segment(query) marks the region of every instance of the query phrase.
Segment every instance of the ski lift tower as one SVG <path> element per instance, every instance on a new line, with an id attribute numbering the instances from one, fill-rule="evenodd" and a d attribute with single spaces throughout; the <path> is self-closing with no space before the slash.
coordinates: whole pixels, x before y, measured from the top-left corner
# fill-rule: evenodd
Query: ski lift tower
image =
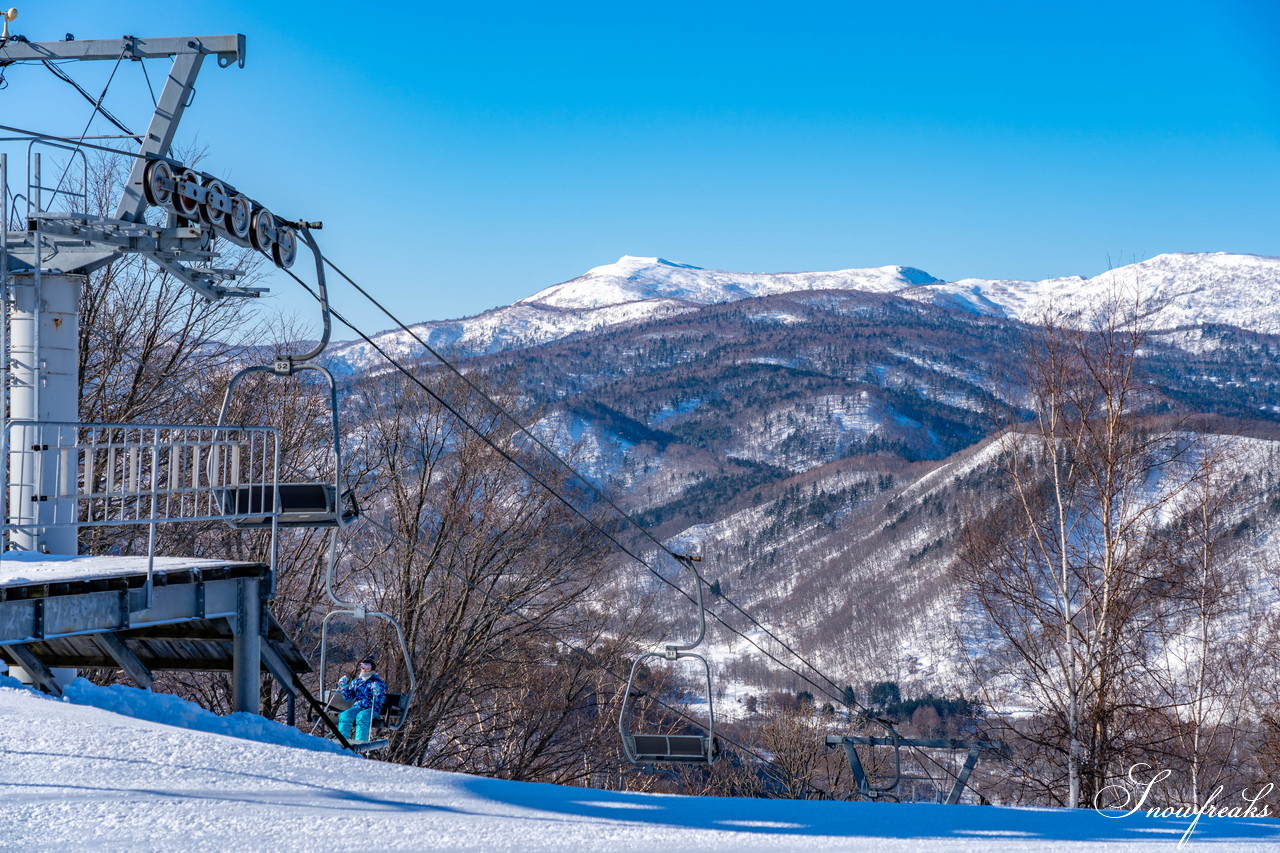
<path id="1" fill-rule="evenodd" d="M 258 711 L 260 638 L 267 634 L 268 612 L 255 604 L 270 597 L 274 568 L 274 524 L 272 528 L 272 564 L 255 577 L 232 567 L 217 575 L 191 568 L 201 562 L 188 559 L 182 577 L 193 579 L 189 597 L 156 582 L 164 563 L 155 557 L 155 524 L 168 521 L 227 520 L 238 512 L 219 503 L 217 485 L 258 477 L 259 489 L 275 489 L 278 447 L 271 428 L 79 423 L 80 298 L 89 274 L 126 254 L 145 258 L 208 300 L 259 296 L 264 289 L 237 285 L 238 271 L 217 267 L 213 236 L 262 251 L 282 267 L 292 266 L 298 246 L 295 228 L 218 178 L 186 168 L 171 157 L 171 146 L 206 58 L 221 68 L 244 67 L 244 35 L 33 42 L 8 32 L 16 11 L 1 12 L 0 71 L 14 63 L 116 62 L 169 59 L 173 62 L 149 124 L 134 153 L 102 146 L 87 138 L 10 126 L 22 117 L 4 114 L 0 141 L 26 144 L 25 184 L 13 180 L 20 166 L 0 152 L 0 298 L 8 317 L 8 329 L 0 316 L 0 460 L 7 474 L 0 501 L 5 561 L 77 554 L 77 531 L 87 524 L 150 525 L 144 585 L 123 590 L 112 607 L 84 600 L 59 610 L 53 598 L 37 600 L 0 587 L 0 648 L 52 693 L 57 691 L 31 643 L 62 661 L 71 653 L 52 644 L 59 637 L 118 631 L 225 615 L 235 635 L 234 703 L 236 710 Z M 115 212 L 105 217 L 89 210 L 87 148 L 133 157 L 132 169 Z M 97 644 L 140 683 L 149 680 L 137 654 L 141 638 L 131 648 L 104 636 Z M 260 656 L 278 680 L 295 680 L 279 660 L 263 649 Z M 222 602 L 213 583 L 232 578 Z M 160 207 L 164 218 L 145 215 L 150 207 Z"/>
<path id="2" fill-rule="evenodd" d="M 33 424 L 22 434 L 31 441 L 10 449 L 11 480 L 7 498 L 11 513 L 30 518 L 31 525 L 11 533 L 10 548 L 56 555 L 77 554 L 75 527 L 54 526 L 70 507 L 39 499 L 53 492 L 55 484 L 38 484 L 33 480 L 38 461 L 32 446 L 59 445 L 58 429 L 41 425 L 77 422 L 80 391 L 78 382 L 80 297 L 88 274 L 127 253 L 144 256 L 209 299 L 252 294 L 225 286 L 235 273 L 211 268 L 211 240 L 207 230 L 194 224 L 181 225 L 175 212 L 164 227 L 150 227 L 143 218 L 148 205 L 141 181 L 148 162 L 166 159 L 206 55 L 216 56 L 220 65 L 243 64 L 245 44 L 243 35 L 217 37 L 46 42 L 7 41 L 0 50 L 0 63 L 69 60 L 86 61 L 172 57 L 174 63 L 113 218 L 90 216 L 87 205 L 84 168 L 68 182 L 65 168 L 48 177 L 41 162 L 52 152 L 85 165 L 84 147 L 75 140 L 50 136 L 32 139 L 28 146 L 26 193 L 9 193 L 8 156 L 0 164 L 0 177 L 6 186 L 5 227 L 0 246 L 0 287 L 11 301 L 9 354 L 9 420 Z"/>

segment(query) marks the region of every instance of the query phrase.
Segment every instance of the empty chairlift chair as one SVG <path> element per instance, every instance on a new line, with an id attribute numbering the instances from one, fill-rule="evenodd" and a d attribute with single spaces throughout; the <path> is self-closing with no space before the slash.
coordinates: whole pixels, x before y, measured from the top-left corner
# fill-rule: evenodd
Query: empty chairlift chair
<path id="1" fill-rule="evenodd" d="M 241 478 L 242 465 L 228 465 L 228 472 L 215 471 L 216 463 L 211 460 L 210 476 L 218 506 L 228 525 L 236 529 L 289 528 L 345 528 L 358 517 L 360 511 L 352 492 L 341 487 L 343 473 L 336 384 L 331 372 L 322 366 L 305 363 L 323 353 L 330 337 L 330 321 L 322 257 L 309 230 L 303 229 L 303 238 L 314 252 L 323 314 L 323 333 L 319 342 L 306 354 L 278 356 L 272 364 L 249 366 L 235 374 L 228 385 L 219 415 L 218 426 L 225 427 L 235 389 L 249 374 L 261 372 L 288 378 L 311 370 L 322 375 L 327 383 L 331 422 L 333 481 L 278 483 L 262 474 L 269 465 L 260 463 L 257 477 Z"/>
<path id="2" fill-rule="evenodd" d="M 710 666 L 706 659 L 692 650 L 701 644 L 705 636 L 705 611 L 703 599 L 703 580 L 693 564 L 701 558 L 681 556 L 677 558 L 694 574 L 699 615 L 699 632 L 694 641 L 685 645 L 671 644 L 665 646 L 663 651 L 647 652 L 637 658 L 631 669 L 619 717 L 619 727 L 624 755 L 630 763 L 643 772 L 655 772 L 655 764 L 713 764 L 720 754 L 719 742 L 715 735 L 715 719 Z M 646 661 L 658 658 L 673 661 L 688 659 L 698 660 L 705 678 L 707 707 L 709 723 L 704 734 L 666 734 L 637 731 L 633 714 L 635 701 L 643 694 L 636 689 L 637 676 Z"/>
<path id="3" fill-rule="evenodd" d="M 229 405 L 236 387 L 243 378 L 254 372 L 269 372 L 275 375 L 290 376 L 305 370 L 320 372 L 327 380 L 332 424 L 332 457 L 334 481 L 276 483 L 260 476 L 251 482 L 236 479 L 241 466 L 229 466 L 232 474 L 225 480 L 211 472 L 218 505 L 228 525 L 236 529 L 285 528 L 344 528 L 359 516 L 359 509 L 351 490 L 341 490 L 342 462 L 336 384 L 329 370 L 317 365 L 295 364 L 289 359 L 282 359 L 272 366 L 253 366 L 243 369 L 233 377 L 225 395 L 217 426 L 225 426 Z"/>

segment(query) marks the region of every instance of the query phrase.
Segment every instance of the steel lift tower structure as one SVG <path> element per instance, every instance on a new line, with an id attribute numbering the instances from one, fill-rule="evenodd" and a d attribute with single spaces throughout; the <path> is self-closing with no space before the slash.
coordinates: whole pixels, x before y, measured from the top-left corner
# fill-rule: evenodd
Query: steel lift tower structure
<path id="1" fill-rule="evenodd" d="M 259 296 L 263 289 L 237 285 L 238 271 L 217 267 L 214 237 L 260 250 L 286 269 L 296 258 L 299 224 L 280 222 L 269 210 L 215 177 L 186 168 L 171 157 L 172 144 L 206 58 L 223 68 L 245 65 L 244 35 L 40 42 L 9 35 L 10 9 L 0 41 L 0 67 L 27 62 L 172 60 L 169 73 L 136 152 L 120 151 L 77 138 L 0 125 L 6 142 L 26 142 L 25 185 L 10 183 L 17 166 L 0 153 L 0 295 L 9 323 L 0 322 L 0 433 L 7 476 L 0 497 L 6 564 L 77 555 L 77 532 L 85 525 L 143 524 L 150 528 L 148 554 L 140 566 L 145 582 L 113 563 L 102 575 L 70 575 L 60 584 L 0 584 L 0 650 L 50 693 L 58 690 L 47 661 L 92 660 L 93 649 L 149 687 L 148 664 L 183 668 L 145 629 L 224 619 L 232 632 L 234 704 L 237 710 L 259 711 L 260 661 L 290 690 L 306 665 L 287 642 L 263 643 L 275 626 L 264 604 L 273 592 L 276 507 L 226 505 L 228 487 L 277 498 L 278 442 L 271 428 L 150 424 L 85 424 L 79 422 L 80 303 L 88 274 L 128 254 L 145 259 L 208 300 Z M 243 564 L 155 557 L 155 526 L 168 521 L 230 521 L 251 515 L 272 532 L 271 562 L 252 569 Z M 106 217 L 89 210 L 87 148 L 133 158 L 130 174 L 114 213 Z M 219 637 L 188 649 L 188 659 L 208 665 Z M 92 649 L 72 640 L 95 636 Z M 155 206 L 163 216 L 146 215 Z"/>

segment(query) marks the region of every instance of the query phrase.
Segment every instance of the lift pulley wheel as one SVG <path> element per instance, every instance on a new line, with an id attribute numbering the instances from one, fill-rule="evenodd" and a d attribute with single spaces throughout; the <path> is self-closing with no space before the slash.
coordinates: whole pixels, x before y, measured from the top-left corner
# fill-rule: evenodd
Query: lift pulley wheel
<path id="1" fill-rule="evenodd" d="M 173 198 L 175 186 L 173 170 L 168 162 L 161 160 L 155 160 L 147 164 L 144 171 L 143 182 L 144 195 L 151 205 L 168 207 Z"/>
<path id="2" fill-rule="evenodd" d="M 272 258 L 277 266 L 284 269 L 288 269 L 292 267 L 297 257 L 298 243 L 296 232 L 290 226 L 279 226 L 277 234 L 277 238 L 272 248 Z"/>
<path id="3" fill-rule="evenodd" d="M 205 194 L 201 182 L 200 174 L 190 169 L 185 169 L 176 177 L 176 187 L 173 200 L 174 209 L 179 215 L 192 220 L 199 219 L 201 205 L 200 200 Z"/>
<path id="4" fill-rule="evenodd" d="M 207 223 L 215 227 L 222 227 L 227 214 L 230 210 L 230 196 L 224 184 L 219 180 L 215 178 L 206 181 L 203 185 L 207 195 L 200 207 L 201 218 Z"/>
<path id="5" fill-rule="evenodd" d="M 254 248 L 270 257 L 276 240 L 278 230 L 274 215 L 265 208 L 258 208 L 253 214 L 250 239 Z"/>
<path id="6" fill-rule="evenodd" d="M 229 211 L 225 218 L 224 226 L 227 232 L 239 240 L 244 240 L 248 239 L 252 224 L 252 215 L 253 211 L 252 204 L 246 196 L 238 193 L 231 197 L 229 204 Z"/>

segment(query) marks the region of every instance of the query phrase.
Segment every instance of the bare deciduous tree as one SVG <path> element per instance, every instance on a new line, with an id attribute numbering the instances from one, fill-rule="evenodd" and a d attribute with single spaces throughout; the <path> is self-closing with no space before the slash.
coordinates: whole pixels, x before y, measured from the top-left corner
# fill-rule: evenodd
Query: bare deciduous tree
<path id="1" fill-rule="evenodd" d="M 1141 302 L 1114 292 L 1098 312 L 1084 319 L 1044 316 L 1036 345 L 1026 362 L 1032 421 L 1006 430 L 998 447 L 1008 498 L 968 526 L 959 560 L 959 574 L 994 633 L 1020 691 L 1043 710 L 1022 733 L 1047 754 L 1059 756 L 1068 776 L 1065 794 L 1054 779 L 1044 779 L 1045 791 L 1073 808 L 1087 803 L 1103 787 L 1128 734 L 1133 682 L 1141 670 L 1143 632 L 1163 591 L 1176 582 L 1175 569 L 1159 556 L 1162 515 L 1196 474 L 1184 465 L 1185 442 L 1179 438 L 1179 421 L 1151 416 L 1152 393 L 1138 366 L 1146 335 Z"/>

